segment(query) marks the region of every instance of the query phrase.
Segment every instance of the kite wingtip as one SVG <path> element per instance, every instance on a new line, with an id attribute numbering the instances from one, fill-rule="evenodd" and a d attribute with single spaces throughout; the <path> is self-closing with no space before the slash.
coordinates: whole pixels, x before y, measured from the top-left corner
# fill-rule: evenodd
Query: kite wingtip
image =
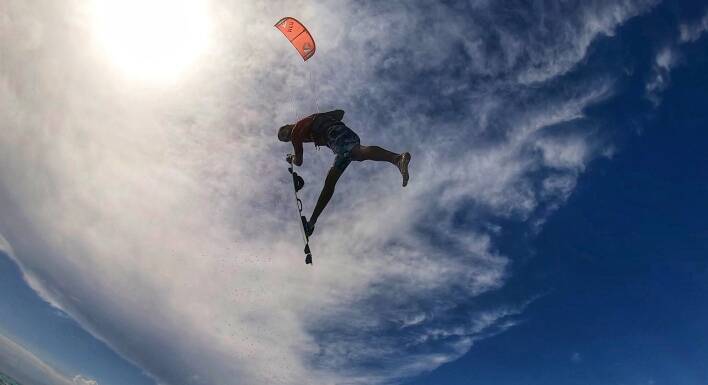
<path id="1" fill-rule="evenodd" d="M 277 22 L 274 25 L 274 27 L 278 28 L 278 26 L 285 22 L 288 18 L 289 17 L 286 17 L 282 18 Z"/>

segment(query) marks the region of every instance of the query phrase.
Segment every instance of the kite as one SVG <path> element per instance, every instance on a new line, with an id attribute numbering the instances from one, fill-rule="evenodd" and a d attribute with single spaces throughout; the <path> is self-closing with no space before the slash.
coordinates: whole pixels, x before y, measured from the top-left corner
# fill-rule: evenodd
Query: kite
<path id="1" fill-rule="evenodd" d="M 304 61 L 306 61 L 314 55 L 316 49 L 315 42 L 312 36 L 305 26 L 297 20 L 291 17 L 285 17 L 276 23 L 275 27 L 280 30 L 300 54 Z"/>

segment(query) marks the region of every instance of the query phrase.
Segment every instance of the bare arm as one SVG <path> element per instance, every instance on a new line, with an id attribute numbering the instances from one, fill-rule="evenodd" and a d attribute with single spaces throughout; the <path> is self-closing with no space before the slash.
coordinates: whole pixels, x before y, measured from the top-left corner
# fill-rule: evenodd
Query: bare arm
<path id="1" fill-rule="evenodd" d="M 294 152 L 295 154 L 293 162 L 296 166 L 302 166 L 303 160 L 303 146 L 302 142 L 298 141 L 293 141 L 292 143 L 294 148 Z"/>

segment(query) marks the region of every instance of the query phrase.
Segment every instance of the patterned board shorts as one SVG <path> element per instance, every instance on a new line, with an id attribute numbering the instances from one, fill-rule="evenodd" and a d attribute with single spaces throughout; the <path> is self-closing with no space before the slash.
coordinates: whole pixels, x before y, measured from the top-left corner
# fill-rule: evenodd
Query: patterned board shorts
<path id="1" fill-rule="evenodd" d="M 328 143 L 327 145 L 336 155 L 333 166 L 335 168 L 341 172 L 343 172 L 351 162 L 351 152 L 354 147 L 360 144 L 360 139 L 356 133 L 346 126 L 342 124 L 338 124 L 329 128 L 327 136 L 328 136 Z"/>

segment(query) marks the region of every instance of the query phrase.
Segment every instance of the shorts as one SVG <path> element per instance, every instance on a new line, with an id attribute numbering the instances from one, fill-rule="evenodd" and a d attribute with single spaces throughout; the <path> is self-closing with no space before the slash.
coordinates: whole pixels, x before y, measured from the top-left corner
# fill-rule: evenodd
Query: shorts
<path id="1" fill-rule="evenodd" d="M 360 139 L 356 133 L 343 124 L 338 124 L 329 128 L 327 134 L 328 141 L 327 145 L 336 155 L 333 166 L 335 168 L 341 172 L 343 172 L 351 162 L 351 152 L 354 147 L 360 144 Z"/>

